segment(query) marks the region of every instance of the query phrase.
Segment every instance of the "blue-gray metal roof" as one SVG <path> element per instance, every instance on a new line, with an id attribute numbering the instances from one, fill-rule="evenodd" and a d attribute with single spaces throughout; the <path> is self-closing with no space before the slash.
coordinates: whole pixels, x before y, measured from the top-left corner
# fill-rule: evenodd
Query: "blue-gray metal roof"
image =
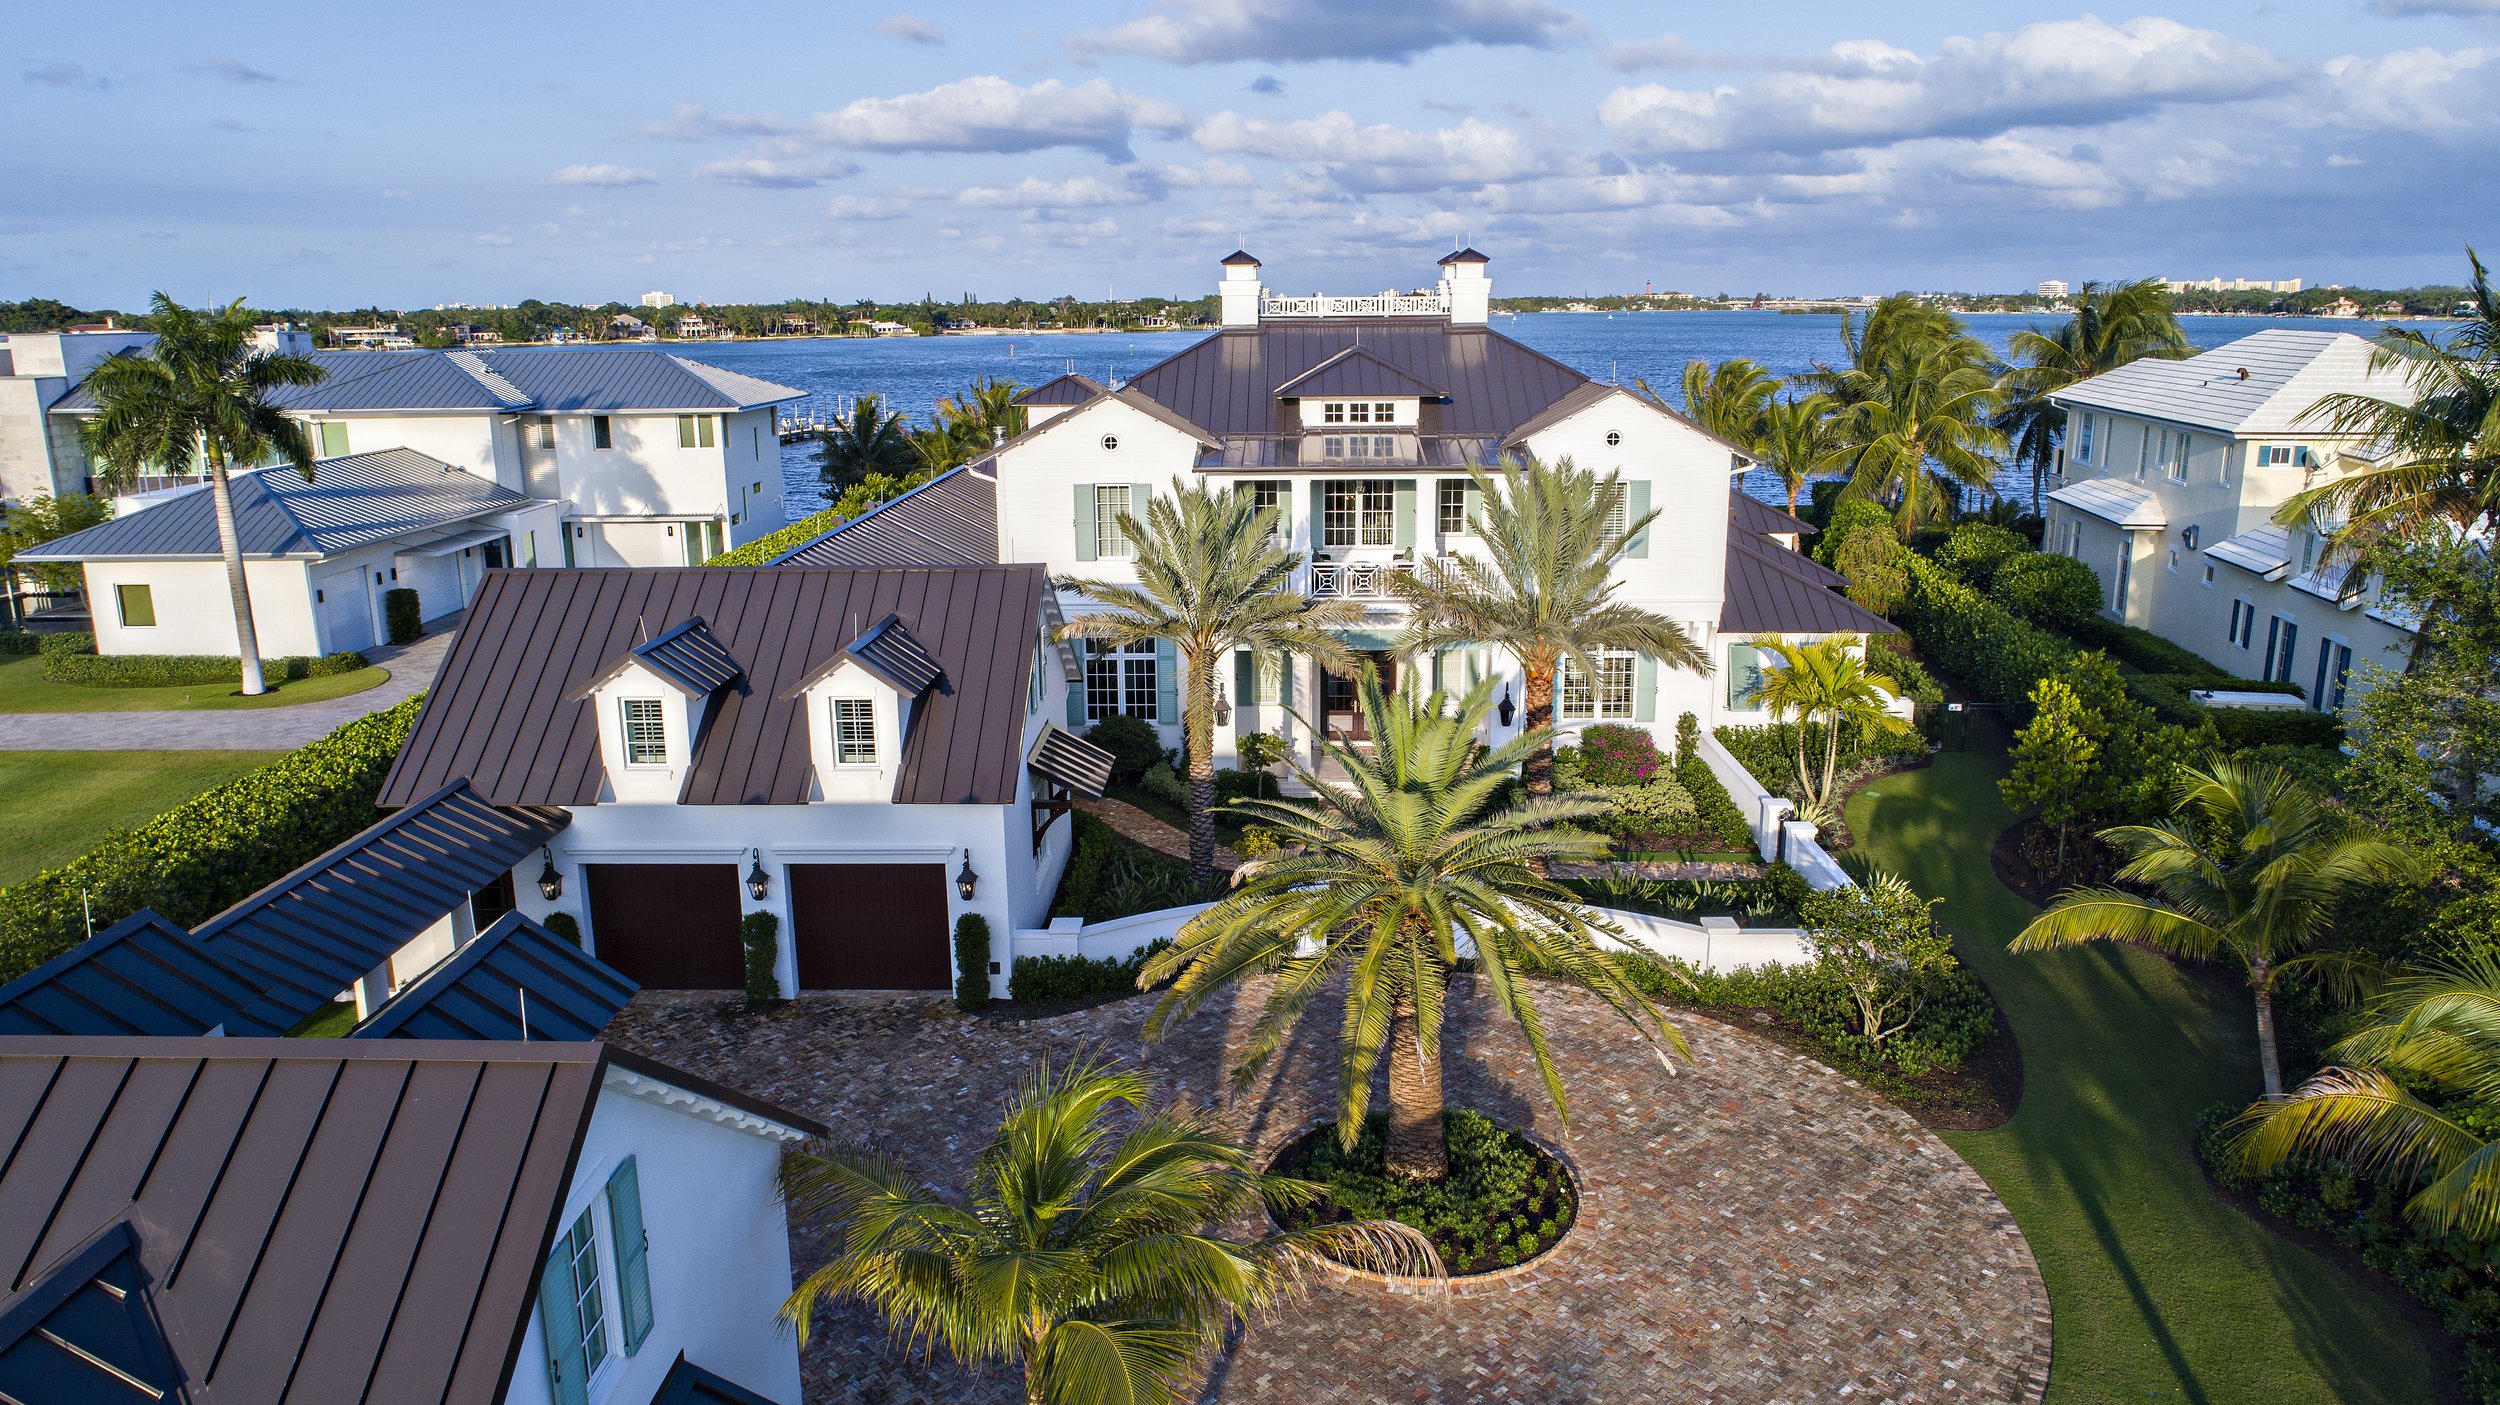
<path id="1" fill-rule="evenodd" d="M 407 986 L 350 1033 L 352 1038 L 593 1041 L 639 987 L 632 981 L 518 912 L 509 913 Z"/>
<path id="2" fill-rule="evenodd" d="M 43 1275 L 0 1309 L 0 1400 L 75 1402 L 85 1405 L 148 1405 L 180 1397 L 185 1378 L 154 1315 L 135 1230 L 125 1221 L 111 1226 L 64 1261 L 44 1269 Z"/>
<path id="3" fill-rule="evenodd" d="M 802 397 L 801 391 L 649 347 L 585 348 L 566 349 L 363 351 L 313 353 L 328 378 L 317 385 L 281 388 L 269 397 L 281 408 L 298 413 L 512 411 L 566 413 L 747 410 Z M 53 402 L 53 411 L 90 414 L 98 404 L 83 381 Z"/>
<path id="4" fill-rule="evenodd" d="M 705 697 L 740 678 L 744 670 L 709 630 L 701 617 L 693 616 L 630 651 L 642 663 L 697 697 Z"/>
<path id="5" fill-rule="evenodd" d="M 242 554 L 262 558 L 314 558 L 515 509 L 534 500 L 409 448 L 321 459 L 309 484 L 291 466 L 249 471 L 232 476 L 231 493 Z M 221 555 L 212 494 L 200 487 L 19 554 L 19 561 L 65 562 L 148 559 L 215 559 Z"/>
<path id="6" fill-rule="evenodd" d="M 984 459 L 951 471 L 840 525 L 824 535 L 781 556 L 773 565 L 872 567 L 985 565 L 1001 563 L 995 478 L 983 470 L 994 467 L 994 460 Z"/>
<path id="7" fill-rule="evenodd" d="M 0 987 L 0 1034 L 195 1036 L 220 1028 L 233 1035 L 272 1035 L 286 1032 L 241 1012 L 261 996 L 263 986 L 248 973 L 212 954 L 188 932 L 152 911 L 142 908 L 116 925 Z"/>
<path id="8" fill-rule="evenodd" d="M 569 824 L 569 812 L 549 809 L 499 808 L 480 800 L 465 782 L 454 782 L 417 801 L 288 874 L 198 928 L 195 934 L 211 953 L 259 981 L 267 992 L 249 1013 L 269 1024 L 289 1029 L 328 1003 Z"/>
<path id="9" fill-rule="evenodd" d="M 672 1366 L 648 1405 L 776 1405 L 769 1398 L 692 1363 L 680 1352 Z"/>
<path id="10" fill-rule="evenodd" d="M 944 676 L 944 671 L 924 645 L 904 626 L 897 615 L 889 614 L 847 647 L 846 654 L 909 697 L 916 697 Z"/>

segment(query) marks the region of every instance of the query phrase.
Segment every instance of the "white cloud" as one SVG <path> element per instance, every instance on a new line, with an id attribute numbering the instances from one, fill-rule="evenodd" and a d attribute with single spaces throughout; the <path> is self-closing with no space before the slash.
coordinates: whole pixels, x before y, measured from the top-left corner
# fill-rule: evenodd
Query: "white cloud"
<path id="1" fill-rule="evenodd" d="M 743 136 L 765 139 L 736 158 L 709 163 L 697 171 L 707 179 L 781 185 L 811 184 L 851 173 L 854 167 L 814 154 L 826 151 L 1024 153 L 1060 147 L 1094 150 L 1115 161 L 1133 160 L 1131 143 L 1137 132 L 1174 133 L 1187 128 L 1188 115 L 1175 104 L 1123 91 L 1102 78 L 1071 85 L 1052 78 L 1023 86 L 993 75 L 963 78 L 919 93 L 856 100 L 839 109 L 792 122 L 765 116 L 715 115 L 693 105 L 680 105 L 667 121 L 645 125 L 645 133 L 662 139 L 695 140 Z"/>
<path id="2" fill-rule="evenodd" d="M 897 197 L 870 197 L 846 194 L 833 198 L 823 209 L 828 218 L 845 221 L 877 221 L 901 219 L 911 212 L 913 202 Z"/>
<path id="3" fill-rule="evenodd" d="M 1676 35 L 1668 34 L 1649 39 L 1609 44 L 1601 59 L 1607 67 L 1627 72 L 1649 69 L 1690 69 L 1716 66 L 1710 58 Z"/>
<path id="4" fill-rule="evenodd" d="M 510 235 L 492 233 L 482 233 L 473 237 L 472 244 L 481 247 L 503 247 L 512 245 L 515 241 Z"/>
<path id="5" fill-rule="evenodd" d="M 1514 129 L 1470 117 L 1447 129 L 1419 130 L 1384 124 L 1361 126 L 1345 111 L 1333 111 L 1306 119 L 1278 120 L 1247 116 L 1227 109 L 1210 118 L 1192 134 L 1197 146 L 1211 154 L 1251 156 L 1323 166 L 1353 185 L 1369 190 L 1422 189 L 1509 181 L 1547 173 L 1580 162 L 1545 148 Z"/>
<path id="6" fill-rule="evenodd" d="M 605 163 L 568 165 L 553 172 L 549 178 L 552 183 L 560 185 L 600 187 L 623 187 L 658 184 L 658 176 L 650 170 Z"/>
<path id="7" fill-rule="evenodd" d="M 2470 17 L 2500 15 L 2500 0 L 2372 0 L 2371 9 L 2380 14 L 2395 17 L 2436 16 Z"/>
<path id="8" fill-rule="evenodd" d="M 811 150 L 803 143 L 783 138 L 739 156 L 700 164 L 693 169 L 697 178 L 711 182 L 773 188 L 794 188 L 811 186 L 857 173 L 858 164 L 831 154 Z"/>
<path id="9" fill-rule="evenodd" d="M 1403 63 L 1434 49 L 1463 44 L 1546 47 L 1578 37 L 1585 28 L 1576 16 L 1544 0 L 1450 0 L 1437 4 L 1418 4 L 1408 0 L 1161 0 L 1154 12 L 1107 30 L 1082 32 L 1068 43 L 1077 57 L 1128 54 L 1187 64 L 1257 59 L 1278 61 L 1377 60 Z"/>
<path id="10" fill-rule="evenodd" d="M 899 13 L 888 17 L 872 26 L 874 31 L 887 37 L 922 46 L 936 46 L 945 44 L 949 37 L 946 31 L 931 21 L 906 13 Z"/>
<path id="11" fill-rule="evenodd" d="M 1076 209 L 1143 204 L 1151 195 L 1133 183 L 1107 179 L 1092 175 L 1081 175 L 1053 182 L 1028 175 L 1011 186 L 973 186 L 959 193 L 956 203 L 971 208 L 1038 209 Z"/>
<path id="12" fill-rule="evenodd" d="M 2464 136 L 2490 132 L 2500 124 L 2500 48 L 2485 47 L 2448 51 L 2426 48 L 2400 50 L 2374 58 L 2340 57 L 2324 64 L 2327 102 L 2311 104 L 2300 120 L 2326 120 L 2342 126 L 2435 136 Z"/>

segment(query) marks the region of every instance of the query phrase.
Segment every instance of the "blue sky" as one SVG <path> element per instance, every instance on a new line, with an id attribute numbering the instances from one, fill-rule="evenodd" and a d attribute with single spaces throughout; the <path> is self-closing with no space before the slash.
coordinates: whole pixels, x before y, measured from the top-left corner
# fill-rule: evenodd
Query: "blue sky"
<path id="1" fill-rule="evenodd" d="M 2264 0 L 2102 11 L 1956 3 L 1669 6 L 1517 0 L 1377 4 L 1366 0 L 1146 0 L 1124 5 L 333 5 L 54 6 L 0 36 L 0 295 L 134 307 L 156 286 L 188 299 L 245 295 L 267 306 L 630 299 L 657 287 L 691 300 L 1196 292 L 1212 285 L 1216 259 L 1246 239 L 1274 286 L 1357 292 L 1429 281 L 1432 259 L 1467 237 L 1493 256 L 1497 293 L 1640 289 L 1837 292 L 2026 286 L 2046 277 L 2285 276 L 2380 285 L 2459 279 L 2469 239 L 2500 247 L 2500 0 Z"/>

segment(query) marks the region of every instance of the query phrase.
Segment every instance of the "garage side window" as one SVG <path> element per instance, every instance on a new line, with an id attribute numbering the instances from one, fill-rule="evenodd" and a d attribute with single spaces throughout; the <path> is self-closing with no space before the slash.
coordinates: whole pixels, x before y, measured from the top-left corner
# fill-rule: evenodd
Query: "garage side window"
<path id="1" fill-rule="evenodd" d="M 125 627 L 153 627 L 157 622 L 152 599 L 152 586 L 145 584 L 119 584 L 114 587 L 120 622 Z"/>
<path id="2" fill-rule="evenodd" d="M 874 766 L 877 762 L 877 752 L 873 701 L 866 699 L 840 698 L 832 701 L 836 764 L 847 766 Z"/>
<path id="3" fill-rule="evenodd" d="M 664 766 L 667 760 L 664 715 L 660 700 L 649 698 L 628 698 L 621 702 L 627 765 L 636 766 Z"/>

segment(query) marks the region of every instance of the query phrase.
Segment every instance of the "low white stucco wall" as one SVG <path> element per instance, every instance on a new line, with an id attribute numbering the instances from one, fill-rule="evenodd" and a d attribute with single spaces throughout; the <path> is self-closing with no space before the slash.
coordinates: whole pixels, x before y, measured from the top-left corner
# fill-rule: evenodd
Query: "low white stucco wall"
<path id="1" fill-rule="evenodd" d="M 1767 861 L 1778 858 L 1781 825 L 1793 808 L 1791 802 L 1762 786 L 1731 754 L 1709 729 L 1703 729 L 1698 739 L 1698 754 L 1745 815 L 1758 853 Z"/>

